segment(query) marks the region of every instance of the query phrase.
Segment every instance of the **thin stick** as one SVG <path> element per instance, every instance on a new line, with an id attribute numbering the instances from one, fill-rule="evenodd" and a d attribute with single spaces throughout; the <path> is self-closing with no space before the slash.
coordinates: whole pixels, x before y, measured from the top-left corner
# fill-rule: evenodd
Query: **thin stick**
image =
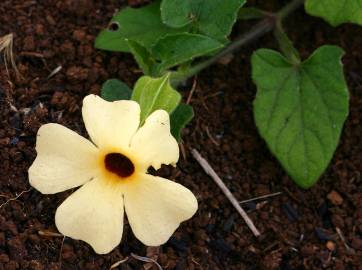
<path id="1" fill-rule="evenodd" d="M 208 126 L 205 127 L 207 128 L 205 128 L 207 136 L 208 136 L 212 143 L 216 145 L 216 146 L 220 146 L 220 145 L 212 136 L 209 130 Z"/>
<path id="2" fill-rule="evenodd" d="M 140 256 L 133 253 L 131 253 L 131 256 L 136 259 L 141 261 L 149 263 L 154 263 L 152 264 L 156 265 L 159 270 L 163 270 L 163 269 L 160 264 L 157 263 L 157 261 L 151 258 L 145 257 Z"/>
<path id="3" fill-rule="evenodd" d="M 185 161 L 187 161 L 187 157 L 184 145 L 182 142 L 179 144 L 182 156 Z"/>
<path id="4" fill-rule="evenodd" d="M 190 103 L 192 98 L 197 85 L 197 78 L 196 75 L 193 81 L 192 87 L 187 99 L 186 104 L 189 104 Z"/>
<path id="5" fill-rule="evenodd" d="M 39 230 L 38 233 L 39 235 L 47 237 L 63 237 L 65 236 L 59 233 L 49 231 L 45 231 Z"/>
<path id="6" fill-rule="evenodd" d="M 238 203 L 243 204 L 248 202 L 252 202 L 252 201 L 264 199 L 272 197 L 277 196 L 283 193 L 281 192 L 277 192 L 275 193 L 269 194 L 253 198 L 241 201 Z"/>
<path id="7" fill-rule="evenodd" d="M 127 257 L 123 259 L 116 262 L 117 263 L 112 264 L 109 270 L 111 270 L 116 268 L 120 265 L 128 261 L 129 259 L 129 257 Z"/>
<path id="8" fill-rule="evenodd" d="M 18 78 L 22 78 L 21 77 L 19 70 L 18 70 L 14 59 L 13 48 L 13 34 L 11 33 L 0 38 L 0 53 L 4 52 L 3 53 L 4 61 L 6 70 L 9 76 L 8 66 L 8 62 L 10 62 L 11 67 L 14 69 L 16 77 Z"/>
<path id="9" fill-rule="evenodd" d="M 48 80 L 58 73 L 59 72 L 61 71 L 62 67 L 61 65 L 56 68 L 48 75 L 47 80 Z"/>
<path id="10" fill-rule="evenodd" d="M 250 229 L 256 237 L 260 236 L 260 233 L 252 221 L 247 214 L 239 204 L 239 203 L 224 183 L 221 179 L 216 173 L 210 165 L 200 154 L 196 149 L 192 149 L 191 152 L 193 156 L 200 165 L 204 170 L 215 182 L 223 192 L 242 217 Z"/>
<path id="11" fill-rule="evenodd" d="M 63 236 L 63 238 L 61 244 L 59 255 L 58 261 L 60 265 L 61 268 L 62 265 L 62 252 L 64 244 L 64 243 L 66 236 Z"/>
<path id="12" fill-rule="evenodd" d="M 355 250 L 350 247 L 349 246 L 347 243 L 347 242 L 342 232 L 339 227 L 337 227 L 335 228 L 338 235 L 342 241 L 348 253 L 353 255 L 354 254 L 356 253 Z"/>
<path id="13" fill-rule="evenodd" d="M 17 200 L 17 199 L 23 195 L 23 194 L 28 192 L 31 191 L 32 188 L 31 187 L 27 190 L 25 190 L 19 193 L 20 194 L 15 197 L 11 198 L 2 204 L 0 205 L 0 209 L 9 203 L 9 202 Z"/>

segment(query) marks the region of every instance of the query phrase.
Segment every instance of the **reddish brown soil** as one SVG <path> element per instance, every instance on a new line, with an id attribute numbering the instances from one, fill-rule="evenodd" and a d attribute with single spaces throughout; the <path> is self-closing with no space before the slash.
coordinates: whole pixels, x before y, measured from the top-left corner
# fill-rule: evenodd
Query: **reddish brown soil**
<path id="1" fill-rule="evenodd" d="M 103 52 L 93 49 L 93 41 L 100 29 L 106 25 L 114 10 L 122 5 L 119 1 L 63 0 L 32 1 L 28 0 L 3 0 L 0 4 L 0 36 L 11 32 L 15 34 L 15 50 L 19 67 L 24 79 L 9 82 L 2 63 L 0 75 L 0 146 L 0 204 L 24 191 L 28 191 L 15 201 L 11 201 L 0 209 L 0 270 L 27 269 L 108 269 L 112 264 L 133 253 L 143 256 L 158 255 L 158 262 L 167 269 L 362 269 L 362 190 L 361 179 L 362 33 L 362 27 L 345 25 L 335 30 L 321 20 L 310 17 L 300 11 L 289 19 L 286 27 L 299 50 L 306 56 L 319 46 L 326 43 L 338 44 L 346 50 L 345 71 L 351 93 L 349 117 L 344 128 L 341 142 L 330 166 L 317 185 L 309 190 L 302 190 L 293 183 L 271 155 L 256 130 L 252 115 L 252 103 L 256 90 L 250 78 L 250 58 L 252 51 L 263 46 L 275 49 L 276 45 L 271 34 L 236 54 L 228 65 L 217 64 L 201 73 L 197 79 L 197 88 L 192 100 L 197 116 L 183 135 L 186 159 L 182 158 L 177 169 L 164 168 L 161 174 L 185 185 L 197 195 L 200 207 L 195 217 L 183 224 L 169 241 L 158 252 L 142 245 L 132 234 L 130 228 L 126 224 L 122 244 L 107 256 L 96 255 L 86 243 L 66 238 L 62 247 L 62 237 L 39 235 L 39 231 L 57 232 L 54 223 L 55 209 L 72 191 L 46 196 L 29 187 L 27 169 L 35 157 L 34 143 L 37 130 L 44 123 L 57 122 L 67 126 L 86 136 L 80 110 L 82 98 L 89 93 L 99 93 L 100 85 L 108 78 L 120 78 L 131 86 L 141 74 L 130 55 Z M 263 235 L 257 240 L 221 192 L 191 157 L 189 148 L 197 148 L 209 161 L 238 199 L 243 200 L 257 196 L 282 191 L 282 195 L 267 200 L 243 205 Z M 148 269 L 144 262 L 133 259 L 121 265 L 118 269 Z M 271 10 L 278 9 L 283 1 L 250 1 Z M 235 35 L 250 28 L 251 22 L 237 26 Z M 350 249 L 345 246 L 336 232 L 336 227 L 340 228 Z M 60 65 L 64 68 L 48 81 L 48 74 Z M 185 97 L 189 96 L 190 86 L 182 90 Z"/>

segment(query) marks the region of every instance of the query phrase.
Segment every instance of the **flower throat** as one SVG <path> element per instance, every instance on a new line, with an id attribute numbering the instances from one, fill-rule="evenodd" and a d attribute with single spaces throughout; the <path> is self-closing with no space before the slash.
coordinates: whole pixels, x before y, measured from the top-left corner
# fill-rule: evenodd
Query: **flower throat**
<path id="1" fill-rule="evenodd" d="M 104 159 L 106 169 L 111 172 L 123 178 L 131 176 L 134 173 L 135 169 L 134 165 L 131 160 L 127 157 L 119 153 L 110 153 L 105 156 L 105 161 Z"/>

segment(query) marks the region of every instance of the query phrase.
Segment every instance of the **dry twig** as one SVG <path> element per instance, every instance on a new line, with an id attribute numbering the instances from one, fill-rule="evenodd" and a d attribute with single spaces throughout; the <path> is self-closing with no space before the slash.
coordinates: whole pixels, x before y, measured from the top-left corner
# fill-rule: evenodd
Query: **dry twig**
<path id="1" fill-rule="evenodd" d="M 66 236 L 63 236 L 63 237 L 60 249 L 58 261 L 59 261 L 60 267 L 62 266 L 62 254 L 64 243 Z"/>
<path id="2" fill-rule="evenodd" d="M 61 65 L 56 68 L 48 75 L 47 80 L 48 80 L 54 76 L 61 71 L 62 67 Z"/>
<path id="3" fill-rule="evenodd" d="M 196 78 L 194 78 L 192 87 L 186 102 L 186 104 L 189 104 L 190 103 L 192 98 L 197 85 L 197 76 L 194 77 Z"/>
<path id="4" fill-rule="evenodd" d="M 49 237 L 64 237 L 64 235 L 62 235 L 62 234 L 50 231 L 45 231 L 39 230 L 38 233 L 40 236 Z"/>
<path id="5" fill-rule="evenodd" d="M 215 140 L 211 134 L 209 129 L 207 125 L 205 129 L 206 131 L 206 133 L 212 143 L 217 146 L 220 146 L 220 144 Z"/>
<path id="6" fill-rule="evenodd" d="M 6 70 L 9 77 L 8 63 L 10 62 L 11 67 L 14 69 L 15 73 L 18 78 L 21 77 L 20 74 L 19 70 L 18 70 L 14 59 L 13 48 L 13 34 L 11 33 L 1 37 L 0 38 L 0 53 L 3 53 L 4 61 Z"/>
<path id="7" fill-rule="evenodd" d="M 240 205 L 239 203 L 224 183 L 221 179 L 216 173 L 210 165 L 200 154 L 196 149 L 192 149 L 191 153 L 196 160 L 201 166 L 204 170 L 216 183 L 226 196 L 239 213 L 242 217 L 250 229 L 256 237 L 260 236 L 260 233 L 252 221 L 247 214 Z"/>
<path id="8" fill-rule="evenodd" d="M 44 55 L 41 53 L 36 52 L 22 51 L 21 53 L 20 51 L 20 56 L 34 57 L 37 58 L 44 58 Z"/>
<path id="9" fill-rule="evenodd" d="M 159 270 L 163 270 L 163 268 L 158 264 L 156 260 L 146 257 L 144 257 L 137 255 L 133 253 L 131 253 L 131 256 L 136 259 L 144 262 L 150 263 L 154 263 L 157 267 Z"/>
<path id="10" fill-rule="evenodd" d="M 350 255 L 354 255 L 356 253 L 355 250 L 348 245 L 346 240 L 342 232 L 339 227 L 337 227 L 335 228 L 338 235 L 342 241 L 347 251 Z"/>
<path id="11" fill-rule="evenodd" d="M 131 257 L 137 260 L 148 263 L 152 263 L 157 266 L 157 267 L 159 270 L 163 270 L 163 269 L 157 262 L 157 261 L 151 258 L 145 257 L 140 256 L 133 253 L 131 253 Z M 131 258 L 129 257 L 127 257 L 121 260 L 116 262 L 117 263 L 112 264 L 109 270 L 115 269 L 116 268 L 122 264 L 126 262 Z"/>
<path id="12" fill-rule="evenodd" d="M 180 146 L 181 154 L 185 162 L 186 160 L 187 162 L 187 157 L 185 148 L 183 143 L 182 142 L 178 145 Z"/>
<path id="13" fill-rule="evenodd" d="M 123 259 L 116 262 L 117 263 L 112 264 L 110 268 L 108 269 L 111 270 L 117 268 L 118 266 L 128 261 L 129 259 L 129 257 L 127 257 Z"/>
<path id="14" fill-rule="evenodd" d="M 17 199 L 23 195 L 23 194 L 28 192 L 31 191 L 32 188 L 31 187 L 27 190 L 25 190 L 21 192 L 16 196 L 7 200 L 7 201 L 0 205 L 0 209 L 9 203 L 9 202 L 17 200 Z"/>
<path id="15" fill-rule="evenodd" d="M 158 258 L 160 253 L 160 246 L 150 246 L 152 247 L 147 247 L 146 256 L 155 260 L 156 262 Z M 153 262 L 149 262 L 145 264 L 144 263 L 143 268 L 144 270 L 148 270 L 153 269 L 154 264 Z"/>
<path id="16" fill-rule="evenodd" d="M 282 194 L 282 192 L 278 192 L 270 194 L 260 196 L 245 200 L 238 202 L 242 204 L 245 203 L 250 202 L 258 200 L 265 199 L 272 197 L 277 196 Z"/>

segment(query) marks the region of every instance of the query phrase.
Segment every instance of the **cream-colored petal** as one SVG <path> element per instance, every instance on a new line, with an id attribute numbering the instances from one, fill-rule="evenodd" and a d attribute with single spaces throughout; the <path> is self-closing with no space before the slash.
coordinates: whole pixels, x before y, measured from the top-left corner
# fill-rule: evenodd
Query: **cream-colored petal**
<path id="1" fill-rule="evenodd" d="M 120 242 L 122 237 L 124 209 L 123 198 L 122 192 L 116 187 L 105 180 L 95 179 L 87 183 L 71 195 L 57 208 L 55 219 L 56 225 L 59 231 L 66 236 L 76 239 L 85 241 L 92 246 L 96 253 L 100 254 L 104 254 L 108 253 L 116 247 Z"/>
<path id="2" fill-rule="evenodd" d="M 51 194 L 59 192 L 82 185 L 88 181 L 96 174 L 97 166 L 97 156 L 98 150 L 91 142 L 69 129 L 58 124 L 51 123 L 41 126 L 38 132 L 36 145 L 37 157 L 29 169 L 29 181 L 32 186 L 44 194 Z"/>
<path id="3" fill-rule="evenodd" d="M 137 132 L 133 137 L 131 143 L 131 150 L 142 162 L 146 169 L 150 166 L 154 167 L 156 170 L 160 168 L 162 164 L 170 164 L 174 165 L 177 163 L 179 156 L 179 148 L 177 142 L 170 132 L 170 125 L 169 114 L 163 110 L 157 110 L 150 115 L 146 120 L 145 123 Z"/>
<path id="4" fill-rule="evenodd" d="M 133 232 L 138 239 L 147 246 L 157 246 L 163 244 L 167 241 L 182 222 L 192 217 L 195 213 L 198 207 L 197 200 L 190 190 L 179 184 L 163 178 L 144 174 L 140 178 L 135 185 L 130 186 L 125 192 L 124 198 L 126 214 Z"/>
<path id="5" fill-rule="evenodd" d="M 82 110 L 83 118 L 88 133 L 94 143 L 101 148 L 109 148 L 111 149 L 128 147 L 132 137 L 138 129 L 140 120 L 140 108 L 137 102 L 125 100 L 110 102 L 104 100 L 100 97 L 95 95 L 89 95 L 84 98 Z"/>

